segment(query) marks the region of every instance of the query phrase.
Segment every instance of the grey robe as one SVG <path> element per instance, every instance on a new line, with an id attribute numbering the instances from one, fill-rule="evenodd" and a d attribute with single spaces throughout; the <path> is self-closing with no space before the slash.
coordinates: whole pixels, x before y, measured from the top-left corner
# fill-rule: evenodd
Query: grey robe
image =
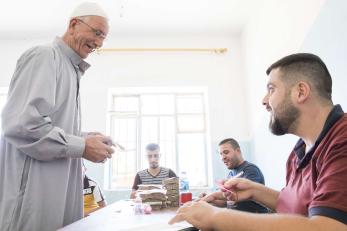
<path id="1" fill-rule="evenodd" d="M 71 223 L 83 217 L 83 207 L 81 158 L 84 152 L 85 140 L 81 137 L 80 124 L 80 111 L 78 90 L 80 77 L 89 66 L 69 47 L 60 38 L 56 38 L 52 45 L 34 47 L 23 54 L 18 61 L 9 89 L 8 100 L 2 112 L 2 131 L 0 147 L 0 231 L 52 231 Z"/>

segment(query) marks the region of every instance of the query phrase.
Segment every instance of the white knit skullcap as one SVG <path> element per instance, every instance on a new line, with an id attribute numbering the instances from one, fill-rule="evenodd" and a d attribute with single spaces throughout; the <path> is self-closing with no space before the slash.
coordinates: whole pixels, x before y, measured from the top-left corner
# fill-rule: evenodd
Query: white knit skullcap
<path id="1" fill-rule="evenodd" d="M 82 3 L 76 7 L 70 16 L 70 18 L 73 18 L 83 16 L 99 16 L 108 19 L 106 12 L 96 3 L 92 2 L 84 2 Z"/>

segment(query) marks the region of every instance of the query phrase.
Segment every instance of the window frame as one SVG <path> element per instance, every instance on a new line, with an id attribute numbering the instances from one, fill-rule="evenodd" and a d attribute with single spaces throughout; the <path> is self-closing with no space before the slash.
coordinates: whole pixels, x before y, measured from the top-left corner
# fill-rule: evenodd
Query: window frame
<path id="1" fill-rule="evenodd" d="M 108 92 L 108 107 L 106 123 L 106 131 L 108 135 L 112 134 L 112 118 L 118 113 L 114 111 L 114 97 L 119 96 L 134 96 L 139 97 L 139 109 L 138 113 L 130 114 L 123 113 L 125 117 L 130 115 L 135 116 L 138 122 L 136 137 L 136 169 L 134 174 L 134 178 L 137 171 L 141 170 L 141 165 L 143 153 L 144 150 L 141 150 L 141 144 L 140 140 L 141 134 L 141 117 L 152 116 L 159 118 L 163 116 L 173 116 L 175 121 L 175 143 L 174 141 L 175 149 L 175 163 L 173 164 L 175 167 L 174 171 L 178 174 L 177 170 L 179 169 L 179 155 L 177 155 L 178 149 L 178 135 L 187 133 L 189 134 L 198 133 L 203 135 L 204 139 L 204 156 L 201 157 L 204 159 L 204 167 L 205 183 L 206 184 L 190 188 L 205 188 L 210 186 L 211 182 L 210 175 L 211 170 L 210 157 L 210 143 L 208 142 L 209 138 L 208 114 L 207 87 L 129 87 L 122 88 L 110 88 Z M 170 95 L 174 95 L 174 105 L 175 109 L 173 114 L 141 114 L 141 95 L 148 95 L 153 95 L 157 94 L 163 95 L 167 94 Z M 197 95 L 197 94 L 201 95 L 202 111 L 201 113 L 177 113 L 177 97 L 185 95 Z M 190 131 L 178 132 L 178 115 L 202 115 L 204 126 L 201 131 Z M 105 167 L 104 175 L 105 179 L 105 188 L 108 190 L 122 190 L 130 188 L 124 186 L 116 188 L 112 186 L 112 180 L 113 176 L 112 169 L 112 161 L 108 161 Z"/>

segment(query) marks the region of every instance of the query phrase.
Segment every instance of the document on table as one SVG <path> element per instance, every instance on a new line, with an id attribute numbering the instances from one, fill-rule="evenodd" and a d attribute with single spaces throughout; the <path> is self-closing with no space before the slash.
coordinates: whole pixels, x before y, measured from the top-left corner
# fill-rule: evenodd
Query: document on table
<path id="1" fill-rule="evenodd" d="M 188 228 L 192 227 L 192 225 L 187 222 L 183 222 L 172 224 L 174 225 L 169 225 L 168 223 L 164 222 L 159 222 L 155 223 L 143 225 L 142 225 L 130 228 L 123 229 L 119 229 L 119 231 L 140 231 L 138 230 L 145 231 L 177 231 Z"/>

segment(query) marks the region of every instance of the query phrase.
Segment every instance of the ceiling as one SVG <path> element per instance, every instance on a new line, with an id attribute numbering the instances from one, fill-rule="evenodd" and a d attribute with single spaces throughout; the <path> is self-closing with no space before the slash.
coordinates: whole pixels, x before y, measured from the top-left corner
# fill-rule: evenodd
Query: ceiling
<path id="1" fill-rule="evenodd" d="M 108 14 L 110 18 L 110 36 L 114 35 L 139 34 L 137 35 L 186 34 L 228 34 L 239 35 L 246 23 L 257 11 L 262 5 L 265 0 L 93 0 L 100 4 Z M 50 36 L 63 33 L 67 24 L 67 19 L 73 8 L 81 2 L 80 0 L 6 0 L 0 9 L 0 39 L 43 37 Z"/>

